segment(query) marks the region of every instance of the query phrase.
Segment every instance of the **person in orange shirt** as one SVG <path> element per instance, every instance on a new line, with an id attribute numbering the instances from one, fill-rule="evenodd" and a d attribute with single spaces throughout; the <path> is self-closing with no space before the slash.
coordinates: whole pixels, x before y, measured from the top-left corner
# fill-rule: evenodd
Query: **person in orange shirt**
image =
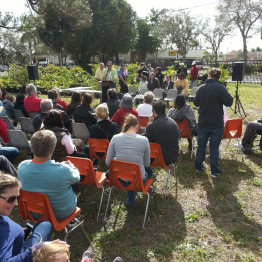
<path id="1" fill-rule="evenodd" d="M 188 90 L 189 86 L 188 82 L 185 78 L 185 74 L 186 73 L 182 72 L 178 75 L 178 81 L 177 79 L 174 85 L 174 89 L 177 89 L 178 93 L 177 91 L 178 94 L 183 94 L 181 95 L 187 96 L 189 95 Z"/>

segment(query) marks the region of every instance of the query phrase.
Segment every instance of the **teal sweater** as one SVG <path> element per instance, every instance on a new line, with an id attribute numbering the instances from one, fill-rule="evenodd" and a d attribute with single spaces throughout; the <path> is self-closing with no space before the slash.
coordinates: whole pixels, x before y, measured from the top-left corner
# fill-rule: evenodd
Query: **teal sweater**
<path id="1" fill-rule="evenodd" d="M 22 184 L 22 189 L 26 191 L 42 193 L 46 194 L 48 197 L 52 207 L 55 215 L 57 219 L 62 219 L 67 217 L 72 214 L 77 204 L 77 198 L 75 194 L 72 189 L 72 185 L 80 181 L 80 175 L 78 169 L 74 167 L 70 167 L 68 164 L 62 163 L 57 163 L 52 160 L 47 161 L 43 163 L 35 163 L 30 160 L 26 160 L 21 163 L 18 167 L 18 178 Z"/>

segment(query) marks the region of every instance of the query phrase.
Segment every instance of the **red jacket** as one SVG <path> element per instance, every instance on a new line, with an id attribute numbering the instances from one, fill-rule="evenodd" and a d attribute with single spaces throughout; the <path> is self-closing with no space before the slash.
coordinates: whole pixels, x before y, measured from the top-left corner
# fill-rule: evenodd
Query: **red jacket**
<path id="1" fill-rule="evenodd" d="M 7 126 L 4 120 L 2 119 L 0 119 L 0 136 L 5 143 L 9 142 L 7 130 L 8 130 Z"/>
<path id="2" fill-rule="evenodd" d="M 198 67 L 197 66 L 193 66 L 191 69 L 190 76 L 190 80 L 194 80 L 192 81 L 197 80 L 198 76 Z"/>
<path id="3" fill-rule="evenodd" d="M 68 104 L 64 101 L 60 99 L 59 98 L 58 102 L 66 111 L 67 105 Z"/>
<path id="4" fill-rule="evenodd" d="M 138 116 L 138 112 L 136 110 L 132 109 L 126 109 L 122 108 L 118 110 L 115 114 L 111 120 L 112 121 L 116 123 L 116 124 L 121 126 L 122 124 L 123 126 L 126 115 L 131 113 L 132 114 L 136 116 L 137 118 Z"/>
<path id="5" fill-rule="evenodd" d="M 39 112 L 40 110 L 40 103 L 42 99 L 40 98 L 27 96 L 24 100 L 24 104 L 25 110 L 28 112 L 26 113 L 33 112 Z"/>

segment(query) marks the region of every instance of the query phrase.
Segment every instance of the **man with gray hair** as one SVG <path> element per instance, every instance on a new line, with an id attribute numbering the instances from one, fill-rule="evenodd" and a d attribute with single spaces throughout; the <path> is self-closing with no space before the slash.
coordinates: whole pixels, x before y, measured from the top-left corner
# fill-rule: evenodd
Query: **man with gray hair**
<path id="1" fill-rule="evenodd" d="M 151 72 L 150 75 L 148 82 L 148 87 L 147 85 L 148 90 L 153 92 L 155 88 L 160 88 L 160 84 L 159 80 L 155 77 L 155 73 Z"/>
<path id="2" fill-rule="evenodd" d="M 40 109 L 41 113 L 33 118 L 33 126 L 35 131 L 38 131 L 42 126 L 44 118 L 53 108 L 53 104 L 51 99 L 43 99 L 40 104 Z"/>
<path id="3" fill-rule="evenodd" d="M 43 193 L 47 195 L 55 215 L 57 219 L 64 219 L 71 215 L 75 210 L 77 203 L 77 197 L 73 191 L 72 185 L 80 181 L 80 175 L 78 169 L 69 161 L 58 163 L 51 159 L 53 153 L 56 145 L 57 140 L 55 134 L 49 130 L 40 130 L 33 134 L 31 141 L 32 152 L 34 156 L 33 160 L 24 160 L 18 167 L 18 178 L 22 183 L 22 189 L 26 191 L 41 193 Z"/>
<path id="4" fill-rule="evenodd" d="M 144 94 L 144 97 L 143 104 L 140 104 L 137 108 L 138 114 L 139 116 L 150 117 L 152 114 L 152 107 L 154 100 L 154 96 L 153 92 L 149 91 Z"/>
<path id="5" fill-rule="evenodd" d="M 26 88 L 26 92 L 28 96 L 24 99 L 24 106 L 27 113 L 32 112 L 39 112 L 40 108 L 40 103 L 42 99 L 38 98 L 37 96 L 37 92 L 36 87 L 32 84 L 28 84 Z"/>

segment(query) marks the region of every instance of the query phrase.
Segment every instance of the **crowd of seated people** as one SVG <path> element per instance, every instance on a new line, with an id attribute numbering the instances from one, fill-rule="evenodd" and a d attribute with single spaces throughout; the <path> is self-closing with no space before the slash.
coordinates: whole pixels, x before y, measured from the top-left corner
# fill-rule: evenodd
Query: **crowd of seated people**
<path id="1" fill-rule="evenodd" d="M 196 171 L 202 171 L 207 141 L 210 137 L 211 176 L 215 178 L 221 175 L 221 171 L 218 166 L 218 151 L 222 136 L 223 124 L 223 105 L 230 106 L 232 102 L 232 97 L 218 81 L 221 73 L 218 69 L 212 69 L 209 73 L 209 78 L 206 84 L 200 86 L 194 104 L 199 107 L 199 116 L 200 126 L 197 123 L 194 111 L 186 102 L 189 87 L 183 65 L 178 75 L 178 79 L 174 83 L 171 76 L 167 74 L 165 82 L 160 67 L 155 74 L 153 68 L 141 66 L 140 71 L 140 89 L 147 87 L 149 91 L 144 94 L 143 103 L 133 109 L 133 97 L 125 93 L 119 102 L 116 89 L 112 88 L 107 91 L 108 98 L 107 102 L 99 105 L 94 110 L 91 106 L 93 97 L 89 94 L 83 94 L 82 99 L 80 93 L 74 92 L 68 105 L 61 99 L 58 90 L 53 89 L 48 92 L 48 99 L 38 99 L 36 88 L 31 84 L 26 87 L 27 97 L 18 95 L 13 107 L 21 110 L 24 114 L 32 112 L 40 112 L 33 120 L 35 132 L 31 138 L 31 145 L 33 156 L 33 160 L 26 160 L 20 163 L 17 172 L 12 164 L 19 153 L 17 149 L 0 145 L 0 261 L 8 261 L 8 259 L 18 257 L 18 261 L 32 261 L 41 262 L 50 257 L 50 261 L 68 261 L 70 257 L 69 249 L 66 244 L 58 241 L 44 244 L 34 252 L 33 245 L 41 238 L 43 242 L 50 238 L 51 227 L 50 223 L 45 221 L 35 225 L 31 235 L 24 240 L 24 233 L 21 227 L 9 218 L 13 209 L 17 204 L 20 188 L 26 191 L 44 193 L 48 196 L 51 205 L 57 219 L 62 219 L 71 215 L 77 206 L 77 197 L 72 186 L 80 181 L 80 174 L 77 168 L 69 161 L 65 161 L 66 156 L 89 157 L 89 146 L 85 146 L 82 153 L 77 151 L 70 134 L 71 121 L 84 123 L 90 131 L 90 138 L 103 139 L 108 139 L 110 142 L 105 163 L 109 167 L 113 159 L 139 164 L 144 184 L 153 173 L 150 167 L 150 143 L 158 143 L 161 148 L 166 166 L 176 162 L 179 154 L 179 131 L 175 120 L 186 119 L 192 136 L 198 136 L 199 143 L 195 165 Z M 262 133 L 262 123 L 249 123 L 242 142 L 243 152 L 250 153 L 255 136 Z M 174 103 L 166 115 L 166 103 L 162 100 L 154 101 L 154 88 L 162 88 L 166 93 L 173 88 L 179 91 Z M 149 117 L 149 121 L 143 136 L 138 134 L 140 116 Z M 128 191 L 126 202 L 127 208 L 135 208 L 136 191 Z M 0 109 L 7 115 L 11 117 L 7 105 L 13 102 L 6 95 L 5 99 L 9 101 L 4 103 L 0 100 Z M 84 253 L 82 261 L 92 261 L 92 253 L 88 251 Z M 128 182 L 123 180 L 121 185 L 128 186 Z M 188 148 L 192 149 L 192 141 L 188 140 L 189 144 Z M 207 95 L 211 97 L 210 101 L 204 99 Z M 222 98 L 217 100 L 217 93 Z M 126 91 L 123 84 L 122 93 Z M 66 120 L 70 125 L 65 126 Z M 147 83 L 146 72 L 149 78 Z M 200 136 L 197 135 L 200 127 Z M 207 89 L 212 86 L 213 90 Z M 125 68 L 121 67 L 123 73 Z"/>

